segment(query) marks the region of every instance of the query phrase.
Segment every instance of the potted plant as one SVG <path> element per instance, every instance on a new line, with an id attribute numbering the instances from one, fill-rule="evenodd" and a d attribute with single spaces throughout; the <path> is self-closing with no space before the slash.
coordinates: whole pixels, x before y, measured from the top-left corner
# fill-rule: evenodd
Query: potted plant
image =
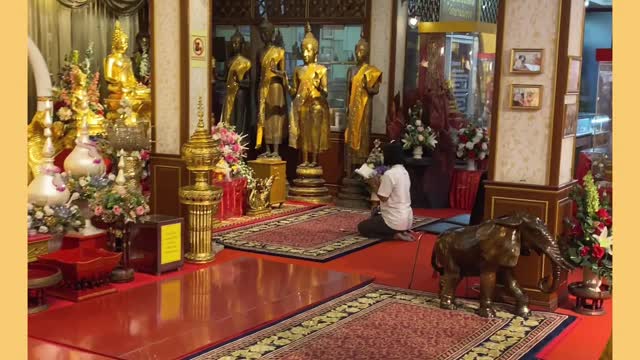
<path id="1" fill-rule="evenodd" d="M 613 258 L 612 242 L 613 238 L 612 223 L 612 218 L 608 204 L 603 203 L 591 172 L 584 177 L 584 184 L 575 186 L 570 195 L 576 206 L 576 213 L 574 217 L 565 220 L 568 230 L 563 239 L 567 259 L 574 264 L 583 268 L 583 286 L 594 292 L 601 292 L 600 287 L 603 279 L 612 279 L 612 264 Z"/>
<path id="2" fill-rule="evenodd" d="M 124 173 L 125 162 L 123 153 L 121 155 L 118 174 L 115 180 L 115 185 L 101 189 L 95 193 L 90 205 L 97 222 L 107 225 L 110 239 L 110 244 L 113 250 L 123 253 L 121 265 L 112 272 L 112 282 L 128 282 L 134 279 L 134 271 L 129 266 L 129 244 L 133 224 L 145 221 L 149 213 L 150 209 L 147 203 L 147 199 L 135 184 L 127 183 Z"/>
<path id="3" fill-rule="evenodd" d="M 467 163 L 467 170 L 472 171 L 477 170 L 476 161 L 486 159 L 489 153 L 489 138 L 487 129 L 485 127 L 477 126 L 470 122 L 468 125 L 458 130 L 452 130 L 453 140 L 456 147 L 456 155 L 458 159 L 465 160 Z"/>
<path id="4" fill-rule="evenodd" d="M 422 123 L 422 104 L 419 100 L 408 112 L 409 120 L 405 128 L 405 132 L 402 140 L 404 149 L 407 150 L 412 149 L 413 153 L 413 158 L 421 160 L 425 146 L 428 150 L 434 150 L 437 143 L 437 137 L 435 132 L 428 126 Z"/>
<path id="5" fill-rule="evenodd" d="M 83 217 L 79 207 L 70 203 L 74 198 L 67 203 L 62 205 L 47 205 L 41 206 L 29 203 L 28 206 L 27 217 L 28 235 L 43 234 L 52 234 L 50 246 L 50 250 L 58 250 L 61 244 L 64 233 L 71 231 L 79 231 L 83 229 L 85 225 L 85 218 Z"/>

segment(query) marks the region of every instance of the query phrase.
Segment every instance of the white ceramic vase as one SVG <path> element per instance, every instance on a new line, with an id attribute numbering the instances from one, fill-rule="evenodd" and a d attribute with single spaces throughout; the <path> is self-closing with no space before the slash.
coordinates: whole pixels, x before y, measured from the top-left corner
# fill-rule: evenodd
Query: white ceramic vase
<path id="1" fill-rule="evenodd" d="M 593 292 L 601 292 L 602 278 L 598 274 L 594 272 L 588 267 L 583 267 L 583 287 Z"/>
<path id="2" fill-rule="evenodd" d="M 466 170 L 471 171 L 475 171 L 477 170 L 476 161 L 472 159 L 467 159 Z"/>
<path id="3" fill-rule="evenodd" d="M 413 149 L 413 158 L 416 159 L 421 159 L 423 154 L 423 147 L 421 146 L 415 146 Z"/>

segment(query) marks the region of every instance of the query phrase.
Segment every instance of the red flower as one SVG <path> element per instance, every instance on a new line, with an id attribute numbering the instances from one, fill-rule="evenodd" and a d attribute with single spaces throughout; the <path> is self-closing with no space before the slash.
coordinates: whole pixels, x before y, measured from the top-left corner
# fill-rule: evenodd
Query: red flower
<path id="1" fill-rule="evenodd" d="M 602 208 L 599 210 L 598 210 L 596 214 L 603 223 L 607 226 L 611 226 L 612 222 L 612 219 L 610 215 L 606 209 Z"/>
<path id="2" fill-rule="evenodd" d="M 583 246 L 580 251 L 580 255 L 581 257 L 585 257 L 589 254 L 590 250 L 591 249 L 587 246 Z"/>
<path id="3" fill-rule="evenodd" d="M 575 237 L 582 237 L 584 236 L 584 232 L 582 228 L 582 225 L 578 222 L 574 222 L 569 232 L 569 235 Z"/>
<path id="4" fill-rule="evenodd" d="M 467 153 L 469 159 L 474 159 L 476 158 L 476 154 L 475 151 L 471 150 Z"/>
<path id="5" fill-rule="evenodd" d="M 593 224 L 595 225 L 594 229 L 594 233 L 597 235 L 599 235 L 607 228 L 605 224 L 601 222 L 597 222 Z"/>
<path id="6" fill-rule="evenodd" d="M 468 141 L 468 137 L 464 135 L 460 135 L 459 139 L 460 141 L 460 143 L 467 143 Z"/>
<path id="7" fill-rule="evenodd" d="M 592 249 L 592 253 L 593 257 L 599 260 L 603 257 L 605 253 L 605 249 L 601 247 L 602 246 L 595 244 Z"/>

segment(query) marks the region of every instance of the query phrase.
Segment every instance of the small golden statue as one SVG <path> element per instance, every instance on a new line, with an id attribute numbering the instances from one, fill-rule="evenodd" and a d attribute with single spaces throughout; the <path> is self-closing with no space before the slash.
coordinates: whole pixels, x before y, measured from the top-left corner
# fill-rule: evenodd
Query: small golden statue
<path id="1" fill-rule="evenodd" d="M 40 169 L 43 159 L 43 149 L 46 139 L 44 135 L 45 126 L 44 124 L 46 111 L 38 111 L 34 116 L 29 124 L 27 129 L 28 141 L 28 164 L 29 170 L 28 175 L 29 181 L 40 174 Z M 72 149 L 75 144 L 75 131 L 65 131 L 65 122 L 61 121 L 54 121 L 50 127 L 51 134 L 50 138 L 53 146 L 53 153 L 52 157 L 55 158 L 63 149 Z"/>
<path id="2" fill-rule="evenodd" d="M 317 40 L 311 31 L 311 27 L 308 22 L 305 28 L 306 34 L 302 42 L 302 51 L 304 66 L 295 68 L 293 85 L 288 88 L 293 97 L 291 113 L 292 117 L 289 130 L 289 146 L 301 150 L 303 155 L 303 162 L 299 167 L 316 167 L 319 153 L 326 151 L 329 147 L 328 139 L 330 130 L 329 117 L 330 113 L 327 99 L 328 93 L 327 68 L 316 63 L 319 45 Z M 312 155 L 310 160 L 308 154 Z"/>
<path id="3" fill-rule="evenodd" d="M 229 63 L 227 72 L 226 87 L 227 91 L 222 111 L 222 121 L 226 124 L 233 125 L 239 134 L 248 134 L 250 124 L 248 110 L 248 102 L 250 90 L 250 78 L 251 61 L 241 54 L 246 40 L 236 27 L 236 31 L 231 38 L 231 44 L 233 56 Z"/>
<path id="4" fill-rule="evenodd" d="M 254 187 L 250 191 L 248 199 L 249 211 L 246 213 L 250 216 L 253 216 L 262 214 L 267 213 L 271 211 L 270 195 L 274 179 L 275 177 L 271 176 L 267 178 L 256 179 Z"/>
<path id="5" fill-rule="evenodd" d="M 148 126 L 150 122 L 150 89 L 137 81 L 131 60 L 126 54 L 128 47 L 128 36 L 122 31 L 119 21 L 116 21 L 112 41 L 112 52 L 104 59 L 104 78 L 108 85 L 109 95 L 106 100 L 106 102 L 109 112 L 106 118 L 112 121 L 124 115 L 125 113 L 127 125 L 135 126 L 139 120 Z M 132 111 L 117 112 L 123 106 L 130 107 Z"/>
<path id="6" fill-rule="evenodd" d="M 76 136 L 79 131 L 82 127 L 82 123 L 85 117 L 87 122 L 89 134 L 92 135 L 100 135 L 105 133 L 104 122 L 104 117 L 93 112 L 89 107 L 89 100 L 86 88 L 87 77 L 77 65 L 72 65 L 71 75 L 73 79 L 73 86 L 71 90 L 71 107 L 75 114 L 76 126 L 72 136 Z"/>
<path id="7" fill-rule="evenodd" d="M 347 75 L 350 92 L 347 98 L 347 127 L 345 133 L 345 142 L 348 154 L 347 159 L 348 166 L 347 171 L 350 172 L 352 164 L 358 165 L 365 162 L 368 156 L 369 150 L 369 143 L 371 124 L 371 115 L 372 99 L 374 95 L 378 94 L 382 78 L 382 72 L 377 68 L 367 63 L 370 47 L 362 34 L 360 39 L 355 48 L 355 56 L 357 61 L 357 65 L 350 68 Z"/>
<path id="8" fill-rule="evenodd" d="M 258 117 L 257 126 L 256 149 L 260 149 L 264 142 L 266 146 L 266 151 L 258 157 L 263 158 L 280 159 L 278 149 L 282 141 L 286 118 L 285 83 L 285 50 L 281 47 L 276 46 L 273 42 L 274 34 L 274 27 L 266 18 L 259 26 L 260 37 L 265 46 L 258 51 L 256 64 L 259 77 L 258 88 Z M 273 153 L 269 146 L 273 145 Z"/>

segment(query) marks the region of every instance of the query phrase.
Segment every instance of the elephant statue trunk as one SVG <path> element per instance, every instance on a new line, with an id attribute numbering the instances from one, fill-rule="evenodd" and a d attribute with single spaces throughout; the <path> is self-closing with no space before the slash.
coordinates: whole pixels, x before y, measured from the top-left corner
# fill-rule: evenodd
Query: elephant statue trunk
<path id="1" fill-rule="evenodd" d="M 538 284 L 538 288 L 545 293 L 550 293 L 556 291 L 560 283 L 560 278 L 562 270 L 571 271 L 574 267 L 565 260 L 560 253 L 557 243 L 550 234 L 545 234 L 546 242 L 551 245 L 543 251 L 550 259 L 552 264 L 551 275 L 543 277 Z M 548 278 L 551 277 L 551 280 Z"/>

